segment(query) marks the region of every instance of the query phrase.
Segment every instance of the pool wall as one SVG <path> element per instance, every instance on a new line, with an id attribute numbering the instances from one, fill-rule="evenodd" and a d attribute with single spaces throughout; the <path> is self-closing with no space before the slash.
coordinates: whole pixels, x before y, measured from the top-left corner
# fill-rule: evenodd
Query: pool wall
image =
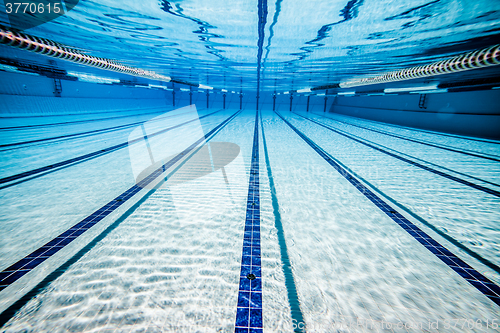
<path id="1" fill-rule="evenodd" d="M 170 83 L 156 82 L 157 86 L 163 85 L 170 90 L 150 89 L 145 86 L 134 87 L 117 84 L 102 84 L 80 81 L 60 80 L 60 93 L 56 92 L 56 79 L 44 76 L 10 72 L 2 72 L 4 80 L 10 84 L 0 85 L 0 113 L 5 114 L 20 114 L 28 116 L 36 114 L 73 114 L 81 112 L 127 110 L 156 108 L 161 107 L 176 108 L 196 103 L 198 109 L 208 108 L 240 109 L 240 94 L 230 92 L 226 93 L 210 91 L 187 91 L 187 86 L 174 85 Z M 307 109 L 307 103 L 308 97 L 304 95 L 289 95 L 285 94 L 277 95 L 275 101 L 272 93 L 260 93 L 259 98 L 259 109 L 265 108 L 272 109 L 274 103 L 276 111 L 290 111 L 290 99 L 293 111 Z M 331 96 L 326 98 L 326 105 L 324 96 L 309 96 L 309 111 L 322 111 L 329 110 L 334 100 Z M 257 92 L 244 92 L 241 99 L 241 108 L 246 109 L 255 109 L 257 101 Z"/>
<path id="2" fill-rule="evenodd" d="M 381 96 L 355 96 L 351 97 L 343 96 L 338 96 L 329 111 L 335 113 L 411 127 L 456 134 L 496 139 L 500 139 L 500 118 L 498 102 L 500 98 L 500 90 L 485 90 L 481 91 L 454 92 L 426 94 L 423 107 L 421 101 L 421 94 L 391 95 Z"/>
<path id="3" fill-rule="evenodd" d="M 56 97 L 54 84 L 55 80 L 47 77 L 14 73 L 2 72 L 3 80 L 9 84 L 0 85 L 0 109 L 2 114 L 24 114 L 28 116 L 32 114 L 61 114 L 97 111 L 104 110 L 109 111 L 125 109 L 145 109 L 170 105 L 168 91 L 107 84 L 101 84 L 78 81 L 60 80 L 62 89 L 60 97 Z"/>

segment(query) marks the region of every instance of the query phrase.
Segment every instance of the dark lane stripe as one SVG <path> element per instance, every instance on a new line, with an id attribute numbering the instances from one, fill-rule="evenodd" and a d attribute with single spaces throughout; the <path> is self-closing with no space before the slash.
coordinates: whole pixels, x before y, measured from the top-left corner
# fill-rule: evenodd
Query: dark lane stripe
<path id="1" fill-rule="evenodd" d="M 500 287 L 491 281 L 452 253 L 403 216 L 355 178 L 330 155 L 295 127 L 282 116 L 276 112 L 279 117 L 312 148 L 368 199 L 373 203 L 396 223 L 428 250 L 436 256 L 449 267 L 496 304 L 500 307 Z"/>
<path id="2" fill-rule="evenodd" d="M 302 333 L 306 331 L 306 326 L 300 306 L 300 303 L 288 253 L 283 226 L 281 221 L 281 217 L 278 200 L 268 153 L 262 117 L 260 118 L 261 122 L 263 142 L 265 158 L 271 193 L 271 197 L 275 222 L 275 226 L 277 230 L 278 241 L 280 248 L 282 266 L 285 279 L 285 285 L 287 290 L 287 294 L 291 311 L 291 317 L 295 328 L 293 332 Z"/>
<path id="3" fill-rule="evenodd" d="M 250 172 L 247 207 L 244 234 L 239 289 L 236 318 L 235 323 L 235 333 L 263 333 L 263 328 L 261 267 L 260 206 L 259 179 L 259 167 L 258 112 L 256 113 L 251 165 Z"/>
<path id="4" fill-rule="evenodd" d="M 322 117 L 328 119 L 351 126 L 360 128 L 366 130 L 376 132 L 385 135 L 389 136 L 424 145 L 440 149 L 458 153 L 479 158 L 500 162 L 500 158 L 497 156 L 488 154 L 484 155 L 474 152 L 462 150 L 440 145 L 414 139 L 404 136 L 390 133 L 385 131 L 373 129 L 359 125 L 353 124 L 343 121 L 320 115 Z"/>
<path id="5" fill-rule="evenodd" d="M 83 155 L 70 159 L 47 166 L 38 168 L 11 176 L 0 179 L 0 184 L 6 183 L 42 173 L 48 171 L 54 170 L 56 168 L 62 167 L 70 164 L 91 158 L 101 156 L 126 147 L 130 144 L 134 144 L 142 140 L 142 138 L 138 138 L 138 139 L 128 142 L 121 143 L 107 148 Z M 180 127 L 197 120 L 210 116 L 222 110 L 217 111 L 177 125 L 162 130 L 152 134 L 148 137 L 153 137 L 159 135 L 176 128 Z M 9 187 L 13 185 L 20 184 L 19 183 L 11 184 L 4 186 L 0 187 L 2 189 Z"/>
<path id="6" fill-rule="evenodd" d="M 38 143 L 57 140 L 61 139 L 77 137 L 82 136 L 88 136 L 89 134 L 93 134 L 110 131 L 114 131 L 138 125 L 138 124 L 142 124 L 146 122 L 152 120 L 144 120 L 142 121 L 136 122 L 117 126 L 100 129 L 83 132 L 64 135 L 57 136 L 48 138 L 38 139 L 20 142 L 5 144 L 0 145 L 0 148 L 3 148 L 19 146 L 36 143 Z M 168 115 L 154 120 L 154 122 L 168 118 L 174 117 L 176 116 L 189 114 L 189 112 L 177 115 Z M 2 149 L 2 151 L 11 150 L 9 149 Z"/>
<path id="7" fill-rule="evenodd" d="M 500 198 L 500 192 L 459 178 L 445 173 L 441 171 L 434 169 L 419 163 L 408 159 L 371 144 L 363 141 L 351 135 L 343 133 L 342 131 L 338 130 L 314 120 L 308 118 L 298 114 L 297 115 L 314 123 L 343 136 L 362 144 L 383 153 L 407 163 L 433 173 L 451 180 L 473 188 L 481 191 L 495 196 Z"/>
<path id="8" fill-rule="evenodd" d="M 35 297 L 51 283 L 67 271 L 67 269 L 80 259 L 92 249 L 111 232 L 114 230 L 133 213 L 157 190 L 151 189 L 138 201 L 133 205 L 121 216 L 100 234 L 92 240 L 84 247 L 68 260 L 58 267 L 44 279 L 13 304 L 1 313 L 0 314 L 0 327 L 2 327 L 22 308 L 32 299 Z"/>
<path id="9" fill-rule="evenodd" d="M 153 181 L 165 171 L 180 160 L 180 159 L 191 151 L 207 137 L 211 136 L 233 119 L 241 111 L 238 111 L 228 118 L 171 160 L 161 166 L 147 177 L 137 184 L 133 186 L 105 205 L 63 233 L 33 252 L 4 270 L 0 274 L 0 291 L 7 287 L 35 268 L 99 222 L 111 213 Z"/>

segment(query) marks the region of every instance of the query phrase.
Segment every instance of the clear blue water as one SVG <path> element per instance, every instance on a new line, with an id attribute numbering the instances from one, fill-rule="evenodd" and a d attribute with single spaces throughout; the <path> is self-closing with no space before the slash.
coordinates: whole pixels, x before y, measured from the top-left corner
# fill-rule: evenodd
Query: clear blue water
<path id="1" fill-rule="evenodd" d="M 190 168 L 180 168 L 167 184 L 147 195 L 147 188 L 127 203 L 127 207 L 146 195 L 135 210 L 94 244 L 91 240 L 123 214 L 125 209 L 117 210 L 80 238 L 80 246 L 91 242 L 90 248 L 40 291 L 3 328 L 6 332 L 33 331 L 117 332 L 140 331 L 231 331 L 235 320 L 251 152 L 255 110 L 246 110 L 230 122 L 211 142 L 232 142 L 242 150 L 225 168 L 227 183 L 221 170 L 199 177 L 200 169 L 207 165 L 198 158 Z M 279 238 L 274 199 L 278 202 L 281 225 L 304 321 L 312 331 L 324 332 L 343 324 L 347 327 L 357 322 L 418 325 L 466 318 L 490 322 L 498 316 L 498 307 L 419 243 L 365 197 L 298 136 L 272 110 L 262 110 L 262 131 L 266 138 L 267 165 L 262 134 L 258 143 L 261 147 L 260 172 L 263 319 L 266 331 L 289 331 L 293 324 L 283 267 L 282 245 Z M 476 177 L 475 181 L 495 190 L 498 186 L 498 162 L 486 161 L 478 162 L 477 158 L 370 131 L 377 130 L 444 146 L 486 155 L 499 155 L 498 142 L 488 143 L 401 128 L 338 115 L 310 114 L 296 109 L 297 114 L 280 111 L 285 118 L 349 169 L 351 173 L 422 230 L 494 282 L 500 283 L 499 275 L 483 262 L 498 263 L 498 198 L 415 167 L 321 127 L 300 116 L 305 116 L 386 149 L 396 149 L 397 154 L 442 170 L 451 170 Z M 140 158 L 130 146 L 2 190 L 2 268 L 6 267 L 49 241 L 101 207 L 134 184 L 134 160 L 148 164 L 148 158 Z M 24 163 L 31 169 L 91 152 L 131 138 L 131 128 L 2 151 L 3 175 L 13 174 Z M 213 110 L 199 110 L 200 124 L 206 133 L 237 110 L 227 110 L 213 114 Z M 47 270 L 64 262 L 75 249 L 69 246 L 41 270 L 30 273 L 35 280 L 44 276 Z M 106 128 L 108 120 L 74 125 L 73 132 Z M 178 117 L 173 114 L 163 122 L 173 125 L 197 118 L 190 114 Z M 45 137 L 44 126 L 14 131 Z M 133 114 L 123 120 L 124 124 L 152 118 Z M 82 120 L 81 116 L 52 117 L 56 122 Z M 272 170 L 274 198 L 270 189 L 268 166 Z M 354 332 L 378 330 L 357 327 Z M 485 327 L 468 331 L 496 331 Z M 62 130 L 70 125 L 58 125 Z"/>
<path id="2" fill-rule="evenodd" d="M 122 85 L 132 77 L 47 58 L 0 45 L 0 58 L 63 69 L 80 80 L 62 79 L 62 97 L 55 97 L 53 77 L 17 71 L 2 61 L 0 80 L 0 332 L 496 332 L 500 323 L 500 205 L 500 141 L 389 124 L 330 112 L 333 97 L 313 96 L 309 107 L 305 97 L 279 98 L 274 106 L 271 93 L 316 86 L 428 62 L 496 43 L 500 14 L 500 3 L 493 1 L 373 1 L 297 2 L 279 0 L 275 2 L 207 1 L 82 1 L 65 16 L 26 31 L 88 52 L 185 81 L 243 93 L 241 109 L 239 95 L 208 94 L 197 88 L 191 96 L 185 86 L 136 79 L 135 84 L 163 85 L 167 90 Z M 255 92 L 261 93 L 262 102 L 256 111 Z M 469 72 L 460 78 L 475 78 Z"/>
<path id="3" fill-rule="evenodd" d="M 284 91 L 319 86 L 361 75 L 367 76 L 394 69 L 422 64 L 461 52 L 496 44 L 500 14 L 500 5 L 497 1 L 477 0 L 472 2 L 452 0 L 430 1 L 376 1 L 362 0 L 340 1 L 224 1 L 99 1 L 85 0 L 65 15 L 52 22 L 30 29 L 29 33 L 78 48 L 98 57 L 117 59 L 128 65 L 155 71 L 182 80 L 228 89 L 256 90 L 258 79 L 263 79 L 259 87 L 265 91 Z M 7 17 L 2 20 L 8 27 Z"/>

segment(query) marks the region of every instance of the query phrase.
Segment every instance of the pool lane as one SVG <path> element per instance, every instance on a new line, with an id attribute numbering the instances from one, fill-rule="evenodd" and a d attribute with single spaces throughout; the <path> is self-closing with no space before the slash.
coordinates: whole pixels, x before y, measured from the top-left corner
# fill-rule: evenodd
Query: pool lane
<path id="1" fill-rule="evenodd" d="M 344 119 L 337 116 L 321 116 L 299 112 L 299 113 L 322 123 L 388 150 L 428 166 L 473 182 L 484 185 L 496 190 L 500 189 L 500 163 L 494 161 L 452 151 L 467 151 L 479 155 L 500 157 L 500 146 L 492 143 L 482 143 L 483 147 L 478 147 L 479 143 L 463 138 L 448 138 L 444 140 L 436 134 L 433 141 L 429 134 L 423 138 L 420 132 L 405 131 L 405 135 L 409 140 L 396 137 L 400 133 L 389 132 L 387 127 L 371 125 L 362 120 L 357 121 L 353 120 L 343 123 Z M 420 141 L 421 139 L 431 144 L 423 145 L 415 141 Z M 389 133 L 386 135 L 371 131 L 371 129 Z M 446 146 L 453 150 L 443 150 L 437 147 Z"/>
<path id="2" fill-rule="evenodd" d="M 4 206 L 0 213 L 0 232 L 3 236 L 0 245 L 0 271 L 16 262 L 65 231 L 112 200 L 135 184 L 134 174 L 132 169 L 130 153 L 128 149 L 120 149 L 108 154 L 63 168 L 57 171 L 29 181 L 0 191 L 0 200 Z M 205 134 L 228 117 L 220 113 L 200 120 Z M 93 149 L 93 143 L 89 141 L 88 148 Z M 183 130 L 179 128 L 174 131 Z M 158 128 L 154 132 L 162 129 Z"/>
<path id="3" fill-rule="evenodd" d="M 382 134 L 386 136 L 389 136 L 407 141 L 439 149 L 457 153 L 498 162 L 500 162 L 500 156 L 487 154 L 482 154 L 472 151 L 465 149 L 458 149 L 442 144 L 439 145 L 431 142 L 422 140 L 414 139 L 408 136 L 391 133 L 387 131 L 382 130 L 368 127 L 369 126 L 352 123 L 344 120 L 335 119 L 330 117 L 323 116 L 323 118 L 332 120 L 338 123 L 341 123 L 352 127 L 356 127 L 366 131 L 369 131 Z"/>
<path id="4" fill-rule="evenodd" d="M 500 143 L 498 140 L 485 139 L 444 133 L 408 127 L 365 119 L 356 117 L 333 113 L 320 114 L 316 113 L 310 113 L 310 114 L 335 121 L 339 120 L 362 125 L 364 127 L 371 128 L 384 131 L 392 134 L 401 135 L 418 140 L 423 140 L 431 142 L 435 144 L 445 145 L 460 150 L 468 150 L 475 153 L 496 156 L 498 156 L 498 150 Z"/>
<path id="5" fill-rule="evenodd" d="M 167 112 L 173 108 L 171 107 L 165 107 L 152 107 L 136 109 L 95 112 L 84 112 L 72 114 L 33 115 L 28 116 L 0 116 L 0 118 L 5 125 L 6 122 L 14 124 L 12 126 L 0 127 L 0 132 L 6 131 L 30 129 L 36 128 L 65 126 L 77 124 L 93 123 L 111 121 L 115 122 L 118 119 L 130 118 L 145 115 L 150 115 Z M 70 118 L 66 121 L 52 122 L 46 122 L 52 118 L 56 119 L 65 118 Z M 100 114 L 119 114 L 118 116 L 106 117 L 95 117 Z M 35 123 L 28 125 L 15 125 L 20 122 L 24 123 L 27 121 L 31 121 Z M 40 121 L 38 120 L 45 121 L 41 123 L 36 123 Z M 152 112 L 142 113 L 144 111 L 150 111 Z M 72 117 L 79 120 L 71 120 Z M 125 114 L 131 112 L 133 114 Z M 80 118 L 88 118 L 89 119 L 82 119 Z"/>
<path id="6" fill-rule="evenodd" d="M 381 147 L 375 145 L 369 141 L 364 139 L 361 139 L 355 136 L 334 128 L 331 126 L 322 123 L 310 118 L 297 114 L 299 116 L 336 133 L 344 136 L 359 143 L 376 150 L 407 163 L 440 176 L 465 185 L 484 192 L 497 197 L 500 197 L 500 191 L 487 187 L 477 184 L 471 182 L 446 173 L 436 169 L 430 167 L 418 162 L 399 155 Z"/>
<path id="7" fill-rule="evenodd" d="M 231 185 L 229 191 L 221 170 L 177 187 L 158 189 L 131 215 L 41 291 L 36 298 L 31 299 L 3 329 L 17 331 L 29 326 L 39 331 L 53 331 L 61 327 L 70 329 L 106 331 L 110 330 L 125 331 L 132 329 L 187 332 L 192 331 L 234 331 L 242 263 L 242 247 L 245 234 L 245 216 L 247 208 L 253 128 L 255 111 L 240 114 L 217 134 L 211 141 L 223 141 L 234 142 L 240 146 L 242 158 L 233 161 L 239 166 L 225 170 Z M 284 287 L 274 229 L 267 179 L 258 181 L 265 193 L 261 194 L 262 244 L 263 287 L 267 289 L 267 296 L 263 297 L 263 307 L 267 307 L 265 322 L 269 328 L 287 316 L 286 293 Z M 37 303 L 41 304 L 33 313 L 30 309 Z M 291 327 L 289 317 L 286 323 Z"/>
<path id="8" fill-rule="evenodd" d="M 101 133 L 115 132 L 124 129 L 136 126 L 149 120 L 147 119 L 130 123 L 130 122 L 123 124 L 88 130 L 88 129 L 82 132 L 73 132 L 66 130 L 62 131 L 60 128 L 57 136 L 44 137 L 28 140 L 25 139 L 26 136 L 31 136 L 27 133 L 22 133 L 23 141 L 20 141 L 0 144 L 0 151 L 3 151 L 11 149 L 17 149 L 21 146 L 26 146 L 41 143 L 46 143 L 50 141 L 65 141 L 80 137 L 86 137 L 95 135 Z M 152 113 L 137 114 L 135 117 L 140 116 L 149 116 L 160 113 L 167 113 L 171 110 L 165 110 Z M 165 115 L 167 116 L 159 117 L 157 120 L 174 117 L 179 115 Z M 10 137 L 18 135 L 19 130 L 9 132 Z M 63 132 L 71 132 L 66 134 L 60 134 Z M 54 133 L 46 133 L 52 135 Z"/>
<path id="9" fill-rule="evenodd" d="M 470 260 L 467 255 L 471 255 L 474 259 L 468 263 L 475 265 L 477 260 L 494 271 L 489 277 L 499 283 L 500 266 L 498 253 L 499 245 L 497 240 L 500 236 L 500 232 L 495 223 L 499 216 L 499 212 L 496 208 L 499 202 L 499 198 L 448 180 L 448 179 L 408 163 L 353 139 L 348 135 L 343 135 L 298 116 L 287 117 L 287 119 L 310 138 L 364 179 L 385 195 L 403 210 L 417 220 L 448 240 L 467 254 L 463 259 Z M 480 264 L 476 269 L 482 269 Z"/>
<path id="10" fill-rule="evenodd" d="M 6 185 L 0 186 L 0 190 L 6 188 L 16 185 L 35 178 L 34 176 L 39 176 L 59 170 L 64 167 L 77 164 L 79 162 L 83 162 L 93 158 L 105 155 L 126 147 L 130 145 L 142 141 L 139 139 L 131 142 L 127 141 L 83 155 L 75 157 L 46 166 L 38 168 L 6 177 L 0 179 L 0 184 L 11 183 Z M 205 118 L 215 114 L 221 110 L 213 112 L 200 117 L 150 134 L 150 137 L 152 137 L 163 134 L 173 129 L 181 127 L 190 123 L 196 120 Z"/>
<path id="11" fill-rule="evenodd" d="M 21 278 L 56 253 L 72 242 L 77 238 L 102 220 L 140 191 L 145 187 L 154 181 L 162 174 L 177 163 L 186 155 L 190 153 L 202 142 L 205 140 L 205 137 L 209 138 L 214 135 L 237 115 L 240 112 L 236 112 L 213 129 L 204 136 L 200 138 L 187 148 L 172 159 L 160 167 L 136 185 L 133 186 L 99 209 L 88 216 L 78 223 L 74 225 L 69 229 L 27 256 L 0 272 L 0 291 L 4 289 Z"/>
<path id="12" fill-rule="evenodd" d="M 25 172 L 49 165 L 68 159 L 90 153 L 94 151 L 101 150 L 120 143 L 127 139 L 129 131 L 126 127 L 115 131 L 108 131 L 76 137 L 9 148 L 4 150 L 0 150 L 0 177 L 2 178 Z M 125 120 L 115 122 L 111 120 L 94 124 L 78 124 L 53 128 L 5 131 L 1 140 L 4 143 L 22 141 L 41 138 L 41 139 L 53 137 L 55 133 L 61 135 L 78 133 L 129 124 L 132 122 L 139 122 L 149 120 L 151 116 L 144 116 L 136 114 Z M 165 113 L 172 115 L 178 113 L 174 110 L 169 109 L 165 109 Z M 202 116 L 209 112 L 202 110 L 198 114 Z M 161 117 L 162 113 L 155 115 Z"/>
<path id="13" fill-rule="evenodd" d="M 287 233 L 288 246 L 304 317 L 309 330 L 320 332 L 342 330 L 339 325 L 350 322 L 357 329 L 342 328 L 346 331 L 359 332 L 371 332 L 375 330 L 356 326 L 357 320 L 380 325 L 384 321 L 393 324 L 393 332 L 422 332 L 418 329 L 395 329 L 395 325 L 400 322 L 410 324 L 426 323 L 430 320 L 448 320 L 469 317 L 483 320 L 483 328 L 470 331 L 495 331 L 484 327 L 487 319 L 496 318 L 499 312 L 497 305 L 453 270 L 393 220 L 403 215 L 383 211 L 355 187 L 350 179 L 338 172 L 306 142 L 277 116 L 267 113 L 264 118 L 264 127 L 284 228 Z"/>
<path id="14" fill-rule="evenodd" d="M 264 129 L 263 119 L 260 113 L 260 123 L 262 131 L 262 142 L 264 150 L 265 164 L 267 172 L 267 176 L 269 183 L 269 190 L 271 197 L 274 221 L 274 225 L 276 229 L 280 253 L 281 264 L 284 276 L 288 300 L 290 307 L 292 323 L 292 329 L 296 332 L 302 332 L 306 331 L 306 328 L 303 315 L 300 304 L 300 300 L 298 296 L 292 265 L 290 261 L 289 252 L 287 244 L 285 232 L 281 217 L 279 201 L 277 196 L 276 189 L 272 172 Z M 300 322 L 302 325 L 298 326 Z"/>
<path id="15" fill-rule="evenodd" d="M 372 191 L 354 177 L 332 156 L 325 151 L 313 141 L 284 118 L 281 114 L 277 113 L 280 118 L 289 126 L 313 149 L 367 198 L 372 202 L 410 235 L 414 238 L 428 250 L 435 255 L 444 263 L 496 304 L 500 307 L 500 287 L 463 261 L 444 247 L 407 219 L 393 207 L 388 204 Z"/>
<path id="16" fill-rule="evenodd" d="M 238 316 L 238 296 L 243 295 L 241 309 L 248 309 L 249 316 L 239 314 L 251 324 L 251 291 L 241 281 L 247 271 L 244 247 L 257 248 L 260 254 L 262 302 L 252 309 L 262 311 L 262 327 L 269 332 L 293 331 L 276 325 L 273 319 L 293 311 L 284 301 L 287 291 L 281 252 L 279 230 L 274 229 L 272 193 L 278 198 L 283 231 L 303 315 L 303 321 L 293 322 L 311 332 L 336 331 L 336 325 L 351 319 L 380 325 L 381 321 L 412 323 L 470 317 L 493 320 L 498 313 L 498 307 L 430 252 L 398 224 L 389 213 L 377 209 L 373 201 L 362 195 L 350 180 L 337 171 L 278 117 L 269 112 L 262 115 L 262 132 L 257 126 L 258 118 L 240 114 L 217 134 L 218 139 L 239 143 L 245 161 L 252 161 L 245 174 L 238 174 L 238 186 L 243 193 L 232 195 L 233 203 L 223 207 L 216 201 L 226 186 L 221 173 L 215 193 L 210 183 L 196 181 L 182 193 L 172 189 L 159 189 L 139 206 L 135 212 L 50 281 L 4 328 L 8 331 L 19 331 L 30 328 L 40 331 L 52 331 L 61 327 L 71 330 L 160 330 L 174 331 L 233 330 Z M 255 151 L 264 150 L 274 179 L 272 184 L 264 172 L 256 177 L 252 169 L 264 169 L 264 159 L 256 160 L 263 165 L 254 164 Z M 259 228 L 256 228 L 255 196 L 258 192 Z M 343 329 L 357 333 L 374 331 L 360 327 L 355 330 Z M 258 138 L 266 128 L 266 144 Z M 400 332 L 422 332 L 418 330 L 405 329 Z M 257 232 L 261 240 L 255 243 Z M 321 174 L 314 173 L 322 167 Z"/>

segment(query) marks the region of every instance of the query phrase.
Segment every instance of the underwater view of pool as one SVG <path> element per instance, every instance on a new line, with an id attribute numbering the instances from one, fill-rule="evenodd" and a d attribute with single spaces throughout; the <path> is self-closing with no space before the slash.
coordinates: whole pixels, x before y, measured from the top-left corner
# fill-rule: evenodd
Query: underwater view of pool
<path id="1" fill-rule="evenodd" d="M 186 1 L 42 0 L 29 2 L 64 11 L 58 16 L 13 16 L 7 0 L 0 7 L 0 332 L 498 332 L 500 323 L 500 88 L 500 3 L 489 1 L 284 1 Z"/>

